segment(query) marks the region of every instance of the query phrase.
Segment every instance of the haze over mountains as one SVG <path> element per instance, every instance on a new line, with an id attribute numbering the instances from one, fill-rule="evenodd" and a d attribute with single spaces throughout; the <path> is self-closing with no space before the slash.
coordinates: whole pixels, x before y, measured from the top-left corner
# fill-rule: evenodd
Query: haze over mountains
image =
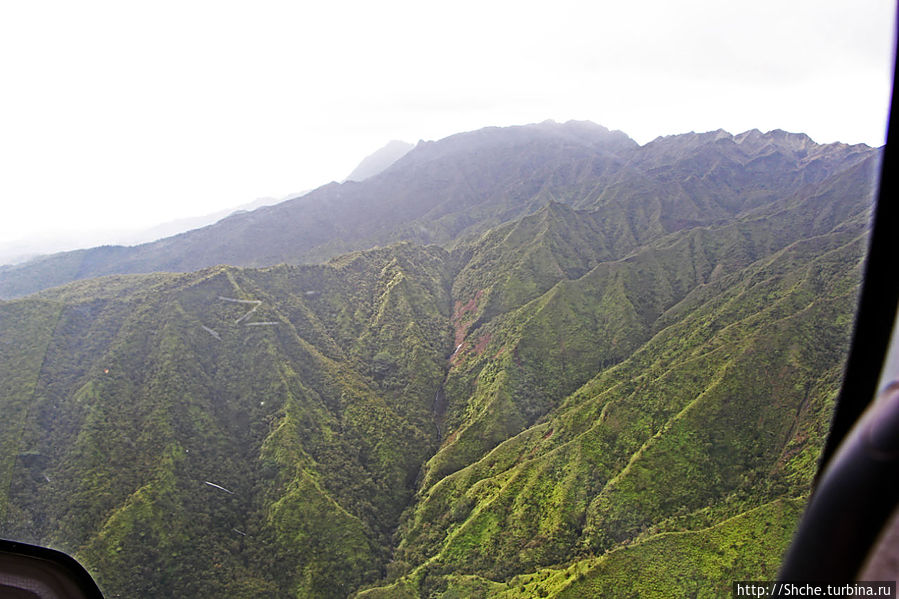
<path id="1" fill-rule="evenodd" d="M 280 198 L 262 198 L 231 208 L 197 216 L 174 219 L 145 229 L 99 231 L 43 235 L 11 241 L 0 242 L 0 266 L 7 264 L 18 264 L 48 254 L 102 245 L 136 245 L 153 241 L 213 224 L 234 213 L 245 212 L 264 206 L 268 206 L 307 194 L 308 190 Z M 361 181 L 379 173 L 401 158 L 415 146 L 405 142 L 394 140 L 362 160 L 347 177 L 346 181 Z"/>
<path id="2" fill-rule="evenodd" d="M 254 201 L 243 204 L 235 208 L 218 211 L 198 216 L 176 219 L 146 228 L 126 230 L 107 230 L 67 233 L 55 233 L 36 236 L 0 243 L 0 266 L 7 264 L 18 264 L 46 254 L 100 245 L 135 245 L 149 242 L 212 224 L 235 212 L 252 210 L 261 206 L 275 204 L 285 199 L 260 198 Z M 290 197 L 295 197 L 303 194 L 298 192 Z"/>
<path id="3" fill-rule="evenodd" d="M 231 208 L 197 216 L 175 219 L 148 228 L 129 230 L 113 230 L 67 233 L 52 233 L 11 241 L 0 242 L 0 266 L 7 264 L 18 264 L 46 254 L 101 245 L 138 245 L 210 225 L 232 214 L 274 204 L 304 195 L 308 190 L 279 199 L 273 198 L 262 198 Z M 361 161 L 345 180 L 361 181 L 381 172 L 414 147 L 412 144 L 394 140 Z"/>
<path id="4" fill-rule="evenodd" d="M 801 133 L 719 132 L 662 137 L 644 145 L 592 123 L 545 124 L 485 129 L 418 145 L 384 171 L 363 181 L 327 185 L 300 198 L 226 218 L 211 226 L 134 248 L 101 248 L 61 254 L 0 271 L 0 290 L 9 300 L 0 302 L 0 535 L 49 544 L 73 552 L 91 569 L 109 596 L 452 598 L 717 595 L 729 593 L 732 580 L 773 578 L 811 484 L 839 384 L 860 278 L 880 151 L 863 145 L 817 144 Z"/>
<path id="5" fill-rule="evenodd" d="M 498 224 L 532 212 L 553 200 L 576 208 L 612 212 L 618 228 L 635 243 L 663 231 L 669 232 L 685 226 L 711 223 L 772 199 L 772 194 L 792 193 L 804 184 L 820 182 L 837 168 L 872 151 L 866 145 L 816 145 L 807 136 L 776 131 L 764 136 L 756 130 L 733 136 L 722 131 L 660 138 L 641 147 L 621 132 L 612 132 L 590 122 L 545 123 L 520 127 L 485 129 L 420 144 L 385 171 L 363 183 L 332 183 L 298 198 L 223 219 L 213 225 L 135 247 L 106 246 L 43 257 L 26 264 L 0 267 L 0 297 L 15 297 L 73 280 L 108 274 L 164 271 L 185 272 L 218 264 L 257 266 L 319 262 L 344 252 L 402 240 L 450 245 L 461 239 L 471 239 Z M 636 218 L 624 217 L 624 210 L 637 212 Z M 769 180 L 757 181 L 763 172 Z"/>
<path id="6" fill-rule="evenodd" d="M 8 264 L 15 265 L 48 254 L 101 245 L 121 245 L 128 246 L 146 243 L 195 229 L 210 225 L 234 213 L 253 210 L 259 207 L 276 204 L 286 200 L 304 195 L 308 190 L 279 199 L 273 198 L 262 198 L 231 208 L 197 216 L 175 219 L 148 228 L 129 230 L 114 230 L 68 233 L 52 233 L 11 241 L 0 242 L 0 266 Z M 393 140 L 377 151 L 363 159 L 345 180 L 361 181 L 384 170 L 415 146 L 405 142 Z"/>

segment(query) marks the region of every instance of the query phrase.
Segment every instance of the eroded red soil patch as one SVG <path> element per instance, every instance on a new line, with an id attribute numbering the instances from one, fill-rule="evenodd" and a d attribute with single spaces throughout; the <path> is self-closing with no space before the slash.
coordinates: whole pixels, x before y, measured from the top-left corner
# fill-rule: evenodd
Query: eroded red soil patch
<path id="1" fill-rule="evenodd" d="M 485 291 L 481 289 L 467 302 L 463 304 L 460 300 L 455 301 L 452 321 L 454 328 L 454 342 L 456 346 L 462 343 L 474 319 L 474 314 L 477 310 L 479 301 Z"/>

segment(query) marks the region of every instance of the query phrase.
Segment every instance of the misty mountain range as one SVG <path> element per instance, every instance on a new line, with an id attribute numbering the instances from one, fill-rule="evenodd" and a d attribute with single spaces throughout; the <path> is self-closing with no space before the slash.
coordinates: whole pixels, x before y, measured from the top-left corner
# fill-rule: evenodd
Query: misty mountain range
<path id="1" fill-rule="evenodd" d="M 711 224 L 771 200 L 774 194 L 795 193 L 802 185 L 824 181 L 837 168 L 862 159 L 873 150 L 863 145 L 832 144 L 820 146 L 803 134 L 751 131 L 735 136 L 722 131 L 662 137 L 641 147 L 624 134 L 588 122 L 545 123 L 520 127 L 494 128 L 456 135 L 436 142 L 423 142 L 383 172 L 363 182 L 332 183 L 298 198 L 227 217 L 212 225 L 134 247 L 111 246 L 54 254 L 23 264 L 0 267 L 0 297 L 16 297 L 65 282 L 102 275 L 161 271 L 184 272 L 218 264 L 245 266 L 315 263 L 349 251 L 405 240 L 449 246 L 470 239 L 503 222 L 534 212 L 551 200 L 580 209 L 608 212 L 633 245 L 653 235 L 689 226 Z M 686 169 L 700 169 L 696 175 L 677 178 Z"/>
<path id="2" fill-rule="evenodd" d="M 144 229 L 134 230 L 81 232 L 61 234 L 48 234 L 10 242 L 0 242 L 0 266 L 8 264 L 18 264 L 46 254 L 100 245 L 119 245 L 130 246 L 154 241 L 198 228 L 210 225 L 232 214 L 251 210 L 302 196 L 309 190 L 292 194 L 285 198 L 263 198 L 229 209 L 222 210 L 199 216 L 176 219 Z M 415 146 L 405 142 L 393 140 L 361 161 L 359 165 L 350 173 L 346 180 L 361 181 L 381 172 Z"/>
<path id="3" fill-rule="evenodd" d="M 62 233 L 48 233 L 18 240 L 0 243 L 0 266 L 19 264 L 43 255 L 97 245 L 135 245 L 149 242 L 212 224 L 233 213 L 252 210 L 261 206 L 269 205 L 284 201 L 273 198 L 261 198 L 232 209 L 221 210 L 200 216 L 175 219 L 148 228 L 129 230 L 114 230 Z M 291 195 L 295 198 L 303 193 Z"/>

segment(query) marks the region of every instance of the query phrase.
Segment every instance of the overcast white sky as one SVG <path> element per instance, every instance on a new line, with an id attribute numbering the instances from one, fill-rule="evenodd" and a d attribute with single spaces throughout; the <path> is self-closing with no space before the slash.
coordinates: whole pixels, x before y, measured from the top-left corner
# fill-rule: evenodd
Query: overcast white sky
<path id="1" fill-rule="evenodd" d="M 891 72 L 894 3 L 888 0 L 540 1 L 454 1 L 300 2 L 158 1 L 32 1 L 0 3 L 0 243 L 42 231 L 145 227 L 170 219 L 203 214 L 266 197 L 281 197 L 345 177 L 359 160 L 393 138 L 413 142 L 486 126 L 584 118 L 623 131 L 642 144 L 660 135 L 723 128 L 735 133 L 752 128 L 803 131 L 819 142 L 883 143 Z"/>

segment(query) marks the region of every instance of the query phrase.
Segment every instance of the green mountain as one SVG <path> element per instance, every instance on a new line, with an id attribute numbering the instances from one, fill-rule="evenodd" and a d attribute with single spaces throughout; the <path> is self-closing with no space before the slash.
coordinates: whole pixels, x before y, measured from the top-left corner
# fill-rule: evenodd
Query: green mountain
<path id="1" fill-rule="evenodd" d="M 734 580 L 773 577 L 809 491 L 841 376 L 865 250 L 878 151 L 859 146 L 817 145 L 803 135 L 717 132 L 661 138 L 642 147 L 592 124 L 545 125 L 487 130 L 420 146 L 366 182 L 330 186 L 276 209 L 331 212 L 367 199 L 370 210 L 338 223 L 344 236 L 320 242 L 302 260 L 327 247 L 385 243 L 418 230 L 421 237 L 339 255 L 322 264 L 210 267 L 187 273 L 119 274 L 79 281 L 0 304 L 0 536 L 47 544 L 76 554 L 110 597 L 452 597 L 722 596 Z M 231 217 L 246 234 L 269 211 Z M 204 237 L 170 239 L 170 249 L 201 246 Z"/>

